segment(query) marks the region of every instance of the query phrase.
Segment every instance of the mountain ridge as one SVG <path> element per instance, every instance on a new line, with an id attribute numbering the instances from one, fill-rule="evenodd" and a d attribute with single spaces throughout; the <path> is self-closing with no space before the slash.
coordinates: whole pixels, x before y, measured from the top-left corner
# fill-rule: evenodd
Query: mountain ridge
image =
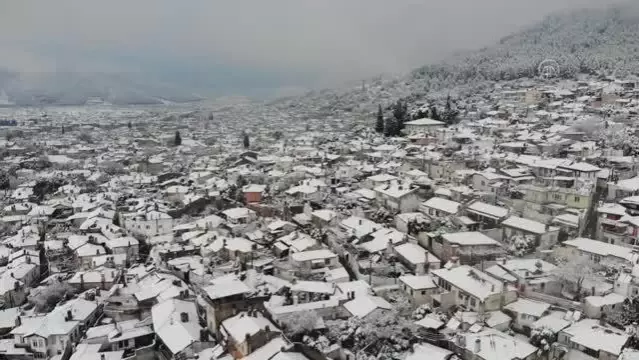
<path id="1" fill-rule="evenodd" d="M 639 76 L 639 3 L 628 3 L 601 9 L 582 9 L 555 13 L 546 17 L 538 23 L 503 37 L 494 45 L 480 49 L 460 52 L 443 61 L 420 67 L 402 76 L 370 79 L 364 89 L 355 86 L 348 89 L 331 89 L 309 92 L 297 100 L 320 104 L 323 112 L 340 110 L 368 112 L 375 111 L 379 103 L 386 106 L 400 99 L 419 101 L 426 99 L 441 99 L 451 94 L 459 96 L 469 96 L 478 88 L 489 86 L 496 82 L 538 77 L 538 66 L 545 60 L 552 60 L 558 64 L 558 76 L 567 79 L 576 77 L 579 73 L 625 77 L 629 75 Z M 295 100 L 287 99 L 275 103 L 281 106 L 287 106 Z"/>

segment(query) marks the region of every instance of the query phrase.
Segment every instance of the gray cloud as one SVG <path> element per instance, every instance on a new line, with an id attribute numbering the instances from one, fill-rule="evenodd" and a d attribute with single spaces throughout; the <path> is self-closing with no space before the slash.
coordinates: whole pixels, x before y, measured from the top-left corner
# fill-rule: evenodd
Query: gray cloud
<path id="1" fill-rule="evenodd" d="M 187 72 L 192 65 L 201 70 L 235 67 L 262 72 L 288 72 L 304 74 L 315 83 L 332 84 L 340 81 L 361 78 L 385 72 L 402 72 L 444 57 L 453 51 L 485 46 L 514 30 L 537 21 L 550 12 L 577 7 L 605 6 L 601 0 L 301 0 L 118 0 L 103 1 L 83 0 L 21 0 L 4 2 L 0 7 L 0 66 L 36 71 L 56 69 L 117 70 L 144 71 L 147 61 L 163 59 L 178 67 L 183 63 Z"/>

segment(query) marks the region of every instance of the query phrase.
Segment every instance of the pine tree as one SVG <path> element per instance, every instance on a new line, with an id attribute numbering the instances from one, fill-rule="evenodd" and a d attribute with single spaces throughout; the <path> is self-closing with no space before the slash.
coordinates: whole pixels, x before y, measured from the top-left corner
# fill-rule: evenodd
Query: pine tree
<path id="1" fill-rule="evenodd" d="M 396 122 L 398 130 L 401 130 L 404 128 L 404 123 L 408 114 L 408 111 L 407 104 L 402 102 L 401 100 L 398 100 L 393 109 L 393 115 L 396 120 Z M 399 131 L 398 132 L 399 135 Z"/>
<path id="2" fill-rule="evenodd" d="M 453 109 L 452 102 L 450 95 L 448 95 L 446 102 L 445 109 L 444 113 L 442 117 L 442 120 L 446 122 L 447 126 L 448 125 L 456 124 L 459 113 L 456 109 Z M 439 119 L 434 119 L 437 120 Z"/>
<path id="3" fill-rule="evenodd" d="M 243 138 L 243 145 L 245 149 L 248 149 L 250 146 L 250 141 L 249 137 L 247 133 L 244 133 Z"/>
<path id="4" fill-rule="evenodd" d="M 381 103 L 378 107 L 377 119 L 376 120 L 375 131 L 378 133 L 383 133 L 384 131 L 385 124 L 384 123 L 383 113 Z"/>
<path id="5" fill-rule="evenodd" d="M 176 146 L 180 146 L 182 142 L 181 136 L 179 131 L 176 131 L 175 135 L 174 144 Z"/>
<path id="6" fill-rule="evenodd" d="M 390 117 L 385 120 L 384 135 L 388 137 L 392 136 L 396 136 L 399 134 L 399 130 L 398 126 L 397 121 L 394 117 Z"/>
<path id="7" fill-rule="evenodd" d="M 439 116 L 436 106 L 431 106 L 430 109 L 430 118 L 434 120 L 441 120 L 440 114 Z"/>

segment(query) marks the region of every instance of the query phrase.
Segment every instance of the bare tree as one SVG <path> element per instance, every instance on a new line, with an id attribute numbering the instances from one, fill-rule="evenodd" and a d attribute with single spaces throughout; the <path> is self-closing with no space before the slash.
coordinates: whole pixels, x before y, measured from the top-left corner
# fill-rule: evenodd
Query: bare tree
<path id="1" fill-rule="evenodd" d="M 584 282 L 593 282 L 601 279 L 600 273 L 604 268 L 603 266 L 594 262 L 585 256 L 571 256 L 571 257 L 559 259 L 557 266 L 553 272 L 554 277 L 563 283 L 564 286 L 571 286 L 577 297 L 580 297 L 583 290 Z"/>
<path id="2" fill-rule="evenodd" d="M 300 312 L 295 312 L 288 315 L 281 320 L 284 325 L 284 329 L 286 334 L 290 337 L 294 337 L 307 334 L 309 332 L 315 329 L 317 325 L 320 318 L 315 311 L 302 311 Z"/>
<path id="3" fill-rule="evenodd" d="M 28 298 L 29 302 L 33 304 L 35 307 L 36 312 L 43 313 L 51 311 L 59 301 L 61 301 L 67 294 L 72 295 L 76 293 L 76 289 L 71 286 L 67 283 L 58 282 L 40 289 L 31 293 Z"/>

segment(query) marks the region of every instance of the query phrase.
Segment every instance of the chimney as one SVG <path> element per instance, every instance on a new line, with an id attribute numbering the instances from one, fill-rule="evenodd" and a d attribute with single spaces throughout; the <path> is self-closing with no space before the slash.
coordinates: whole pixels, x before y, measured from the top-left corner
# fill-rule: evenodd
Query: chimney
<path id="1" fill-rule="evenodd" d="M 599 320 L 599 325 L 603 327 L 607 326 L 606 325 L 606 316 L 605 314 L 601 314 L 601 316 Z"/>
<path id="2" fill-rule="evenodd" d="M 457 257 L 459 252 L 459 245 L 455 245 L 457 244 L 451 246 L 451 256 L 453 257 Z"/>
<path id="3" fill-rule="evenodd" d="M 21 317 L 19 316 L 17 316 L 15 320 L 15 327 L 17 327 L 21 326 Z"/>
<path id="4" fill-rule="evenodd" d="M 187 312 L 181 312 L 180 314 L 181 322 L 186 323 L 189 321 L 189 316 Z"/>
<path id="5" fill-rule="evenodd" d="M 419 263 L 421 264 L 416 264 L 415 269 L 415 274 L 418 275 L 424 275 L 425 273 L 425 263 Z"/>
<path id="6" fill-rule="evenodd" d="M 358 225 L 362 225 L 362 221 L 363 223 L 362 219 L 359 219 L 358 223 L 360 224 Z"/>
<path id="7" fill-rule="evenodd" d="M 425 254 L 424 272 L 424 273 L 428 273 L 429 271 L 429 251 L 427 250 L 426 249 Z"/>
<path id="8" fill-rule="evenodd" d="M 481 350 L 481 339 L 477 338 L 475 341 L 474 348 L 474 353 L 476 354 L 480 352 Z"/>
<path id="9" fill-rule="evenodd" d="M 506 281 L 502 281 L 502 284 L 500 294 L 500 307 L 503 308 L 506 304 L 506 293 L 508 288 L 508 284 Z"/>
<path id="10" fill-rule="evenodd" d="M 70 310 L 71 309 L 67 310 L 67 321 L 69 321 L 73 319 L 72 311 Z"/>
<path id="11" fill-rule="evenodd" d="M 550 227 L 550 225 L 551 224 L 547 223 L 545 225 L 545 232 L 548 232 Z"/>
<path id="12" fill-rule="evenodd" d="M 387 243 L 386 250 L 386 254 L 387 256 L 391 256 L 393 253 L 393 246 L 392 241 L 390 238 Z"/>

